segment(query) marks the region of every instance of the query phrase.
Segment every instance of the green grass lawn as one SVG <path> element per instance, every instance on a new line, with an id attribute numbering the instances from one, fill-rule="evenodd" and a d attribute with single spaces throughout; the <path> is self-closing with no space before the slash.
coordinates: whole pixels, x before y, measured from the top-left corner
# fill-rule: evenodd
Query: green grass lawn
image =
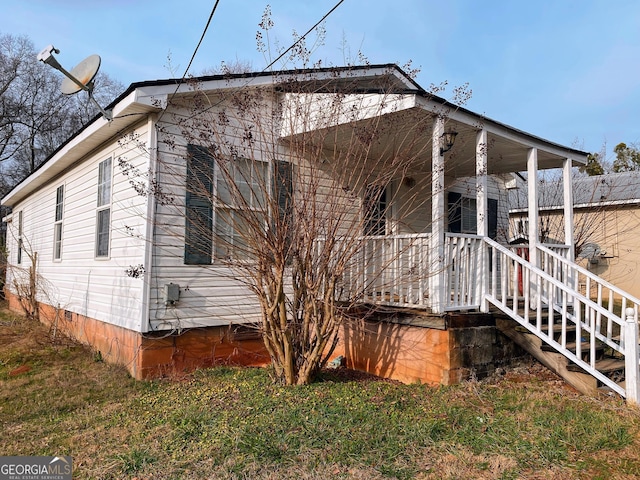
<path id="1" fill-rule="evenodd" d="M 538 364 L 522 365 L 490 380 L 447 387 L 401 384 L 343 370 L 325 373 L 320 381 L 307 387 L 274 387 L 267 369 L 220 367 L 197 372 L 178 379 L 136 383 L 123 369 L 107 365 L 85 348 L 59 338 L 52 340 L 48 328 L 0 311 L 0 455 L 73 455 L 75 478 L 106 478 L 323 479 L 327 478 L 372 479 L 628 479 L 640 477 L 640 411 L 615 397 L 591 398 L 579 395 Z"/>

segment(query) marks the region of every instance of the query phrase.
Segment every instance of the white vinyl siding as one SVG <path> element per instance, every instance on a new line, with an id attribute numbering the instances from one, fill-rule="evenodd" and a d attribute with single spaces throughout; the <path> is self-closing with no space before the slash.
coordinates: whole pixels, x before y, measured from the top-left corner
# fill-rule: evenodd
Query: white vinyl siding
<path id="1" fill-rule="evenodd" d="M 82 315 L 137 331 L 146 331 L 147 323 L 142 323 L 143 313 L 142 293 L 147 279 L 128 277 L 125 272 L 129 266 L 145 265 L 145 252 L 147 225 L 147 197 L 137 193 L 121 170 L 115 166 L 115 160 L 111 160 L 110 191 L 108 197 L 103 183 L 100 198 L 110 198 L 109 209 L 110 224 L 109 257 L 96 258 L 96 243 L 99 164 L 106 159 L 126 158 L 128 163 L 142 174 L 141 179 L 145 178 L 149 168 L 149 156 L 132 143 L 120 141 L 122 134 L 117 138 L 100 149 L 86 156 L 71 168 L 57 176 L 54 182 L 45 185 L 14 205 L 13 232 L 7 239 L 13 265 L 17 262 L 17 248 L 19 212 L 23 212 L 23 252 L 22 267 L 27 266 L 29 252 L 38 252 L 38 276 L 43 279 L 43 288 L 38 297 L 39 301 Z M 62 223 L 61 261 L 55 260 L 55 219 L 57 215 L 57 189 L 64 184 Z M 148 135 L 147 122 L 134 131 L 138 142 L 147 142 Z M 12 279 L 8 279 L 7 288 L 13 292 Z M 10 277 L 23 268 L 9 270 Z"/>

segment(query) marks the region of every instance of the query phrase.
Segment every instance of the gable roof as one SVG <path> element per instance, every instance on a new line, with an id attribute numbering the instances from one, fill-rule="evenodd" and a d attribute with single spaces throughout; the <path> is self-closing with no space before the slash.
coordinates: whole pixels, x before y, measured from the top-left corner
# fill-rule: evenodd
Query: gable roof
<path id="1" fill-rule="evenodd" d="M 628 172 L 612 173 L 594 176 L 587 176 L 574 178 L 572 183 L 573 187 L 573 200 L 574 208 L 598 207 L 640 203 L 640 170 Z M 560 180 L 539 184 L 539 209 L 544 210 L 557 210 L 563 208 L 563 199 L 562 184 Z M 519 187 L 509 191 L 510 213 L 527 212 L 527 204 L 526 183 L 518 182 Z"/>
<path id="2" fill-rule="evenodd" d="M 566 155 L 578 162 L 586 162 L 586 153 L 548 141 L 453 104 L 442 98 L 427 92 L 395 64 L 372 65 L 291 70 L 284 71 L 213 75 L 191 78 L 186 80 L 173 78 L 132 83 L 126 90 L 104 109 L 113 111 L 113 119 L 110 123 L 99 114 L 63 143 L 33 172 L 9 192 L 0 203 L 4 205 L 15 204 L 36 188 L 53 179 L 70 165 L 152 113 L 163 111 L 173 96 L 193 92 L 193 82 L 198 82 L 201 90 L 217 90 L 274 85 L 283 92 L 295 81 L 295 91 L 306 91 L 316 93 L 328 93 L 341 91 L 348 87 L 351 93 L 405 93 L 424 98 L 430 102 L 454 109 L 457 117 L 469 125 L 483 125 L 489 127 L 512 140 L 524 139 L 531 144 L 547 148 L 553 157 Z"/>

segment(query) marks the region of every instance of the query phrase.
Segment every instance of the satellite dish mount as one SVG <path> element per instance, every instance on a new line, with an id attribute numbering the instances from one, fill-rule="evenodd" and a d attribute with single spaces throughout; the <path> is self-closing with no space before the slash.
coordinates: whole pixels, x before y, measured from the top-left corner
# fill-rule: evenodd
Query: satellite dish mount
<path id="1" fill-rule="evenodd" d="M 86 58 L 69 72 L 61 66 L 52 53 L 60 54 L 60 50 L 55 48 L 53 45 L 49 45 L 38 54 L 38 60 L 44 62 L 65 75 L 60 87 L 63 94 L 68 95 L 72 95 L 82 90 L 86 91 L 91 99 L 99 109 L 106 120 L 112 121 L 112 111 L 103 109 L 98 103 L 93 96 L 94 80 L 100 67 L 101 60 L 99 55 L 92 55 Z"/>

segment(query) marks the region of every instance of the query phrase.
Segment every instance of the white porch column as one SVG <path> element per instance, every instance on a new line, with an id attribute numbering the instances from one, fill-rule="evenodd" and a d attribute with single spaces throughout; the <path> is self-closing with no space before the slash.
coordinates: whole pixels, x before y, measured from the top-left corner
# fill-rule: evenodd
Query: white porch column
<path id="1" fill-rule="evenodd" d="M 481 236 L 488 236 L 488 203 L 487 199 L 488 191 L 487 168 L 487 133 L 484 129 L 477 132 L 476 139 L 476 204 L 477 226 L 477 234 Z"/>
<path id="2" fill-rule="evenodd" d="M 564 212 L 564 228 L 565 232 L 564 239 L 565 244 L 569 245 L 568 260 L 573 262 L 575 258 L 574 239 L 573 235 L 574 229 L 573 206 L 572 173 L 571 174 L 572 163 L 571 159 L 565 159 L 563 165 L 563 190 Z"/>
<path id="3" fill-rule="evenodd" d="M 432 202 L 431 251 L 430 266 L 432 273 L 430 287 L 430 298 L 433 313 L 444 313 L 445 285 L 445 220 L 447 207 L 445 196 L 445 174 L 444 157 L 440 148 L 441 142 L 440 138 L 444 132 L 444 118 L 438 117 L 434 120 L 432 134 Z"/>
<path id="4" fill-rule="evenodd" d="M 477 234 L 484 237 L 488 236 L 488 193 L 487 160 L 488 156 L 487 151 L 487 131 L 484 128 L 476 133 L 476 214 Z M 484 298 L 484 294 L 488 291 L 489 285 L 489 261 L 486 248 L 484 243 L 482 243 L 480 253 L 480 268 L 478 268 L 478 281 L 476 287 L 476 298 L 481 299 L 480 310 L 485 313 L 489 311 L 489 304 Z"/>
<path id="5" fill-rule="evenodd" d="M 537 257 L 537 246 L 539 242 L 538 219 L 538 177 L 537 179 L 538 166 L 537 149 L 533 148 L 528 151 L 527 158 L 527 168 L 528 176 L 527 180 L 528 186 L 528 220 L 529 254 L 529 260 L 533 265 L 538 266 Z"/>

